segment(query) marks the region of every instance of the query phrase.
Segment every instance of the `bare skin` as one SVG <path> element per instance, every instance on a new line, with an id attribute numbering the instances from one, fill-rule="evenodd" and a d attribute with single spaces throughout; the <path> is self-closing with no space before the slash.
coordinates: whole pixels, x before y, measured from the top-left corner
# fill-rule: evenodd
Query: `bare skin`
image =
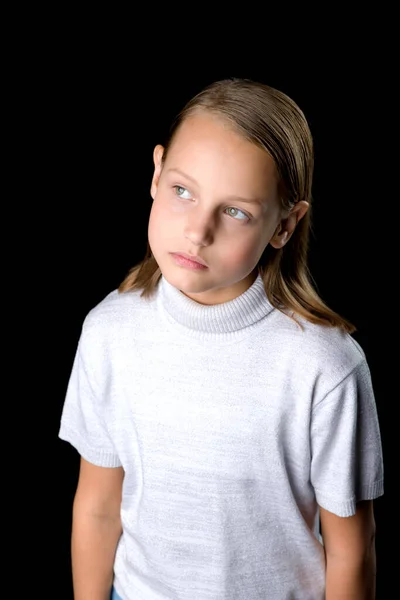
<path id="1" fill-rule="evenodd" d="M 113 578 L 113 569 L 116 547 L 122 531 L 120 516 L 121 494 L 124 473 L 122 468 L 106 468 L 95 466 L 82 458 L 77 489 L 75 496 L 73 510 L 72 541 L 71 547 L 74 596 L 74 600 L 109 600 Z"/>
<path id="2" fill-rule="evenodd" d="M 325 548 L 327 568 L 326 575 L 326 600 L 375 600 L 376 580 L 375 533 L 375 523 L 372 501 L 364 501 L 357 504 L 356 515 L 345 518 L 339 517 L 321 508 L 320 512 L 321 528 Z"/>

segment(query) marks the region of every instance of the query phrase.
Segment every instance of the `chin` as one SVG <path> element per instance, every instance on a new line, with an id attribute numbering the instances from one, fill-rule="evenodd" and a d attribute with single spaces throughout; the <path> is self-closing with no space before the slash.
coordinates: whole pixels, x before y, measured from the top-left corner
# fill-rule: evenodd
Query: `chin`
<path id="1" fill-rule="evenodd" d="M 185 293 L 200 294 L 209 291 L 209 287 L 203 283 L 190 281 L 189 277 L 181 277 L 173 276 L 171 277 L 166 277 L 170 284 Z"/>
<path id="2" fill-rule="evenodd" d="M 209 286 L 206 282 L 199 279 L 199 274 L 195 271 L 185 271 L 184 269 L 180 270 L 179 267 L 176 269 L 170 268 L 160 269 L 164 277 L 170 284 L 186 293 L 201 293 L 208 290 Z"/>

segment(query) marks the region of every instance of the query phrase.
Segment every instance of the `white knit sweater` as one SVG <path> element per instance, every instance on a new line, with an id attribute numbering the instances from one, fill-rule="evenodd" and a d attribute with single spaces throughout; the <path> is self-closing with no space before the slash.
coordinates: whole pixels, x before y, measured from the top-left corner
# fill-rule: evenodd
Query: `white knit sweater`
<path id="1" fill-rule="evenodd" d="M 220 305 L 204 306 L 188 298 L 162 277 L 153 300 L 143 300 L 138 292 L 111 293 L 86 316 L 73 367 L 61 421 L 60 438 L 71 443 L 86 460 L 103 467 L 123 466 L 125 474 L 121 512 L 123 528 L 115 559 L 115 589 L 124 600 L 324 600 L 324 553 L 318 534 L 319 505 L 342 517 L 354 514 L 357 500 L 375 498 L 383 493 L 383 464 L 378 420 L 370 375 L 363 351 L 350 335 L 301 320 L 302 328 L 269 304 L 260 276 L 240 297 Z"/>

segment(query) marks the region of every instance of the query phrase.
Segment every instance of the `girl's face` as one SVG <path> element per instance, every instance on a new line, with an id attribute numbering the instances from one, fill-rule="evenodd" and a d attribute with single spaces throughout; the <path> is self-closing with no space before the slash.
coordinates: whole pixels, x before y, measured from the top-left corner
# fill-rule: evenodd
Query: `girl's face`
<path id="1" fill-rule="evenodd" d="M 235 298 L 248 289 L 256 279 L 258 262 L 268 242 L 279 248 L 287 241 L 280 231 L 282 213 L 278 195 L 278 177 L 273 159 L 264 151 L 235 133 L 215 116 L 203 112 L 186 119 L 176 134 L 164 164 L 162 162 L 163 146 L 157 146 L 154 151 L 155 168 L 151 189 L 153 202 L 149 220 L 148 233 L 150 247 L 163 275 L 169 283 L 197 302 L 208 305 L 226 302 Z M 207 268 L 199 270 L 190 269 L 177 263 L 173 253 L 185 253 L 199 257 L 205 261 Z"/>

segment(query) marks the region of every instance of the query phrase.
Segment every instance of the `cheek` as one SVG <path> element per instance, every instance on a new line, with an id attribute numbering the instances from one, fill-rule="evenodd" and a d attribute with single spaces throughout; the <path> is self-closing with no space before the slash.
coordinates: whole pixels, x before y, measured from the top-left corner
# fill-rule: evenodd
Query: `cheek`
<path id="1" fill-rule="evenodd" d="M 172 224 L 170 218 L 168 218 L 168 213 L 162 203 L 154 201 L 151 210 L 149 218 L 148 232 L 149 240 L 151 245 L 158 246 L 165 240 L 172 236 Z"/>
<path id="2" fill-rule="evenodd" d="M 162 220 L 167 221 L 170 210 L 169 210 L 167 202 L 162 198 L 162 193 L 161 195 L 160 191 L 153 202 L 151 211 L 150 216 L 153 221 L 158 223 L 162 221 Z"/>
<path id="3" fill-rule="evenodd" d="M 238 261 L 242 261 L 251 260 L 255 258 L 257 254 L 258 250 L 258 246 L 256 242 L 244 242 L 242 245 L 238 244 L 232 245 L 232 256 L 236 258 Z"/>
<path id="4" fill-rule="evenodd" d="M 248 237 L 244 236 L 240 239 L 237 238 L 234 244 L 230 243 L 226 246 L 230 261 L 237 264 L 244 263 L 242 264 L 257 262 L 261 256 L 265 247 L 262 238 L 262 236 L 260 233 L 253 235 Z"/>
<path id="5" fill-rule="evenodd" d="M 185 204 L 171 199 L 161 188 L 153 202 L 150 217 L 151 225 L 159 229 L 159 233 L 162 237 L 166 237 L 166 234 L 174 228 L 183 226 L 185 217 Z"/>
<path id="6" fill-rule="evenodd" d="M 150 242 L 152 243 L 156 242 L 157 238 L 157 235 L 159 227 L 159 218 L 158 211 L 154 203 L 153 203 L 149 218 L 148 233 Z"/>
<path id="7" fill-rule="evenodd" d="M 257 245 L 250 240 L 242 239 L 236 239 L 235 243 L 232 243 L 232 240 L 227 240 L 222 243 L 216 244 L 215 248 L 215 252 L 219 262 L 223 268 L 230 269 L 233 267 L 238 267 L 241 265 L 246 269 L 249 264 L 255 261 L 257 253 Z"/>

